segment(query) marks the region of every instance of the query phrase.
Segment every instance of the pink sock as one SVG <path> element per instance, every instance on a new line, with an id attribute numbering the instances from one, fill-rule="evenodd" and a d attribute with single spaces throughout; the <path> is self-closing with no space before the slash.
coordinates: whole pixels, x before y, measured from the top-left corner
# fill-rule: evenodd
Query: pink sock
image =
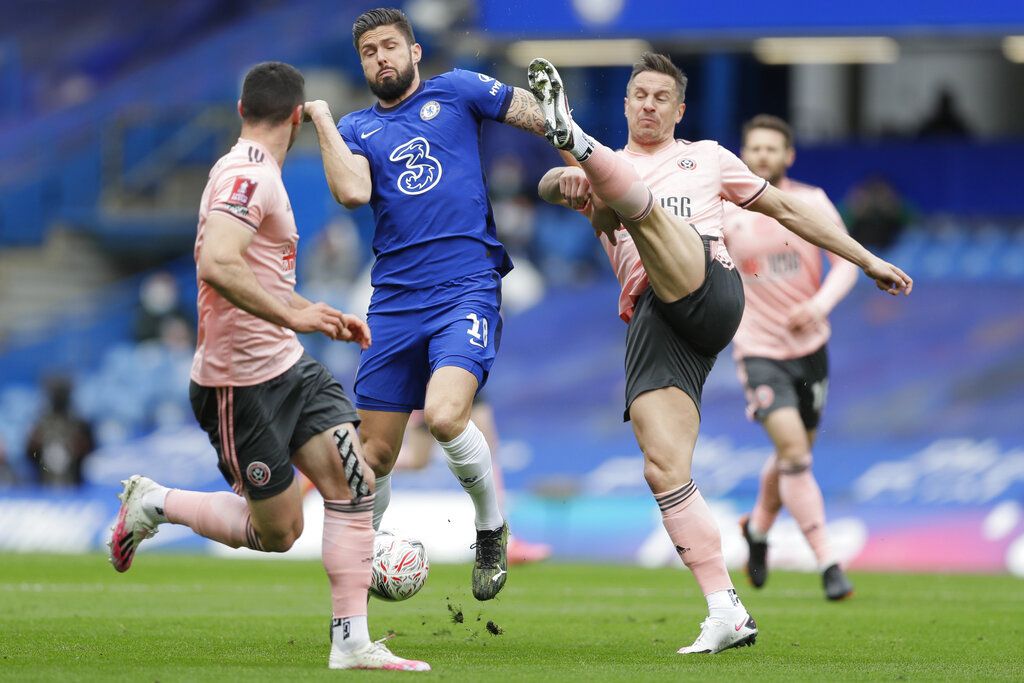
<path id="1" fill-rule="evenodd" d="M 779 492 L 782 502 L 796 521 L 812 549 L 820 566 L 823 568 L 834 562 L 825 524 L 824 501 L 819 487 L 811 471 L 811 459 L 808 455 L 806 463 L 793 467 L 779 467 Z"/>
<path id="2" fill-rule="evenodd" d="M 776 456 L 772 455 L 765 463 L 761 471 L 758 495 L 750 517 L 750 528 L 756 533 L 767 534 L 774 522 L 782 506 L 782 501 L 779 494 L 779 473 Z"/>
<path id="3" fill-rule="evenodd" d="M 370 580 L 374 538 L 373 519 L 373 495 L 363 497 L 356 502 L 345 500 L 325 500 L 322 558 L 331 585 L 332 605 L 334 619 L 367 614 L 367 603 Z"/>
<path id="4" fill-rule="evenodd" d="M 654 203 L 653 194 L 643 182 L 632 165 L 608 148 L 596 142 L 593 152 L 581 165 L 596 194 L 621 217 L 632 222 L 636 222 L 646 217 L 653 208 Z"/>
<path id="5" fill-rule="evenodd" d="M 692 479 L 687 484 L 663 493 L 655 494 L 655 498 L 661 508 L 664 525 L 684 563 L 692 572 L 705 595 L 718 591 L 733 589 L 733 585 L 727 571 L 722 552 L 720 532 L 711 512 Z"/>
<path id="6" fill-rule="evenodd" d="M 252 525 L 247 502 L 243 497 L 227 492 L 206 493 L 173 489 L 167 493 L 164 510 L 165 515 L 170 522 L 188 526 L 200 535 L 233 548 L 245 546 L 257 550 L 263 550 L 259 536 Z"/>

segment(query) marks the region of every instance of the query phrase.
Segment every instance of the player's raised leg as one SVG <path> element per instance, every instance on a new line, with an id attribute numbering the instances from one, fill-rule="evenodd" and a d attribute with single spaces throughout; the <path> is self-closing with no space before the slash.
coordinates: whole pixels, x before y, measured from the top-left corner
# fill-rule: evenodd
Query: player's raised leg
<path id="1" fill-rule="evenodd" d="M 706 263 L 703 243 L 696 230 L 680 229 L 679 221 L 671 217 L 657 205 L 651 192 L 630 163 L 586 134 L 572 118 L 558 71 L 546 60 L 536 58 L 530 66 L 528 73 L 531 89 L 540 102 L 545 116 L 549 139 L 556 148 L 566 150 L 576 158 L 591 184 L 594 194 L 615 212 L 634 240 L 653 289 L 662 302 L 674 302 L 696 290 L 704 280 Z"/>
<path id="2" fill-rule="evenodd" d="M 479 600 L 491 600 L 503 587 L 507 578 L 507 555 L 508 527 L 502 515 L 497 496 L 490 449 L 483 434 L 470 418 L 474 399 L 479 382 L 475 374 L 466 368 L 446 364 L 434 371 L 427 388 L 424 416 L 426 424 L 444 452 L 449 468 L 472 499 L 475 508 L 476 552 L 472 578 L 473 595 Z"/>
<path id="3" fill-rule="evenodd" d="M 316 486 L 324 500 L 324 519 L 322 545 L 322 560 L 330 583 L 332 603 L 331 646 L 328 666 L 333 669 L 378 669 L 408 671 L 427 671 L 431 668 L 424 662 L 404 659 L 392 654 L 383 643 L 370 640 L 367 619 L 367 605 L 374 537 L 372 521 L 374 502 L 372 471 L 361 456 L 358 437 L 351 423 L 335 426 L 309 439 L 294 455 L 294 463 Z"/>
<path id="4" fill-rule="evenodd" d="M 692 399 L 676 387 L 667 387 L 641 394 L 630 405 L 630 414 L 635 434 L 644 456 L 645 477 L 661 510 L 664 525 L 683 562 L 692 572 L 706 598 L 710 616 L 701 624 L 701 632 L 692 645 L 678 650 L 681 654 L 716 653 L 729 648 L 754 644 L 757 634 L 756 624 L 737 596 L 725 565 L 718 526 L 691 476 L 691 463 L 699 426 L 699 415 Z"/>
<path id="5" fill-rule="evenodd" d="M 271 498 L 259 501 L 249 501 L 243 496 L 227 492 L 200 492 L 166 488 L 143 476 L 135 475 L 128 479 L 120 497 L 122 502 L 109 545 L 111 550 L 110 561 L 118 572 L 129 570 L 139 543 L 157 533 L 159 525 L 167 522 L 187 526 L 200 535 L 233 548 L 245 547 L 266 552 L 285 552 L 302 532 L 302 523 L 299 487 L 295 484 Z"/>

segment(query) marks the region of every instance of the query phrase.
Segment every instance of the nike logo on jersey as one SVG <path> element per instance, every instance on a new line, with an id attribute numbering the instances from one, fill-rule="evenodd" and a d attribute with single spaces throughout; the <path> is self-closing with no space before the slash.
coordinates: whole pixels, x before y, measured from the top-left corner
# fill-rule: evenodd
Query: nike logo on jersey
<path id="1" fill-rule="evenodd" d="M 360 135 L 361 139 L 365 139 L 382 130 L 382 126 L 369 132 L 365 132 Z"/>

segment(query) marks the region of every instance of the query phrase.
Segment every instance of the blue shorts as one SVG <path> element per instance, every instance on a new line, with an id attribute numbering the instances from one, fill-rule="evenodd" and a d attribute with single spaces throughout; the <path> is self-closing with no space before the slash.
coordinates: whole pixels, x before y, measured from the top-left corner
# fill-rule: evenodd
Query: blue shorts
<path id="1" fill-rule="evenodd" d="M 413 289 L 384 286 L 375 288 L 369 308 L 367 321 L 372 335 L 372 345 L 362 353 L 354 385 L 356 405 L 359 409 L 398 412 L 408 412 L 423 408 L 426 388 L 431 375 L 440 367 L 451 366 L 463 368 L 476 376 L 479 390 L 485 385 L 500 342 L 502 323 L 500 315 L 501 279 L 496 271 L 489 270 L 427 288 Z"/>

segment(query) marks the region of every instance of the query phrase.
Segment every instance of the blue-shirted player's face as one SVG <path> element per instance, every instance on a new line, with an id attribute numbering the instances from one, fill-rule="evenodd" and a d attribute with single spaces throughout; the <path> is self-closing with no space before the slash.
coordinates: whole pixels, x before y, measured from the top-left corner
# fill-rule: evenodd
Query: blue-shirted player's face
<path id="1" fill-rule="evenodd" d="M 417 65 L 421 57 L 421 49 L 418 43 L 410 46 L 404 34 L 392 25 L 379 27 L 366 32 L 359 38 L 359 54 L 365 78 L 373 91 L 384 100 L 396 99 L 402 96 L 409 87 L 415 87 Z M 405 85 L 400 93 L 395 93 L 395 86 L 400 83 Z M 382 96 L 381 91 L 387 93 L 390 97 Z"/>

